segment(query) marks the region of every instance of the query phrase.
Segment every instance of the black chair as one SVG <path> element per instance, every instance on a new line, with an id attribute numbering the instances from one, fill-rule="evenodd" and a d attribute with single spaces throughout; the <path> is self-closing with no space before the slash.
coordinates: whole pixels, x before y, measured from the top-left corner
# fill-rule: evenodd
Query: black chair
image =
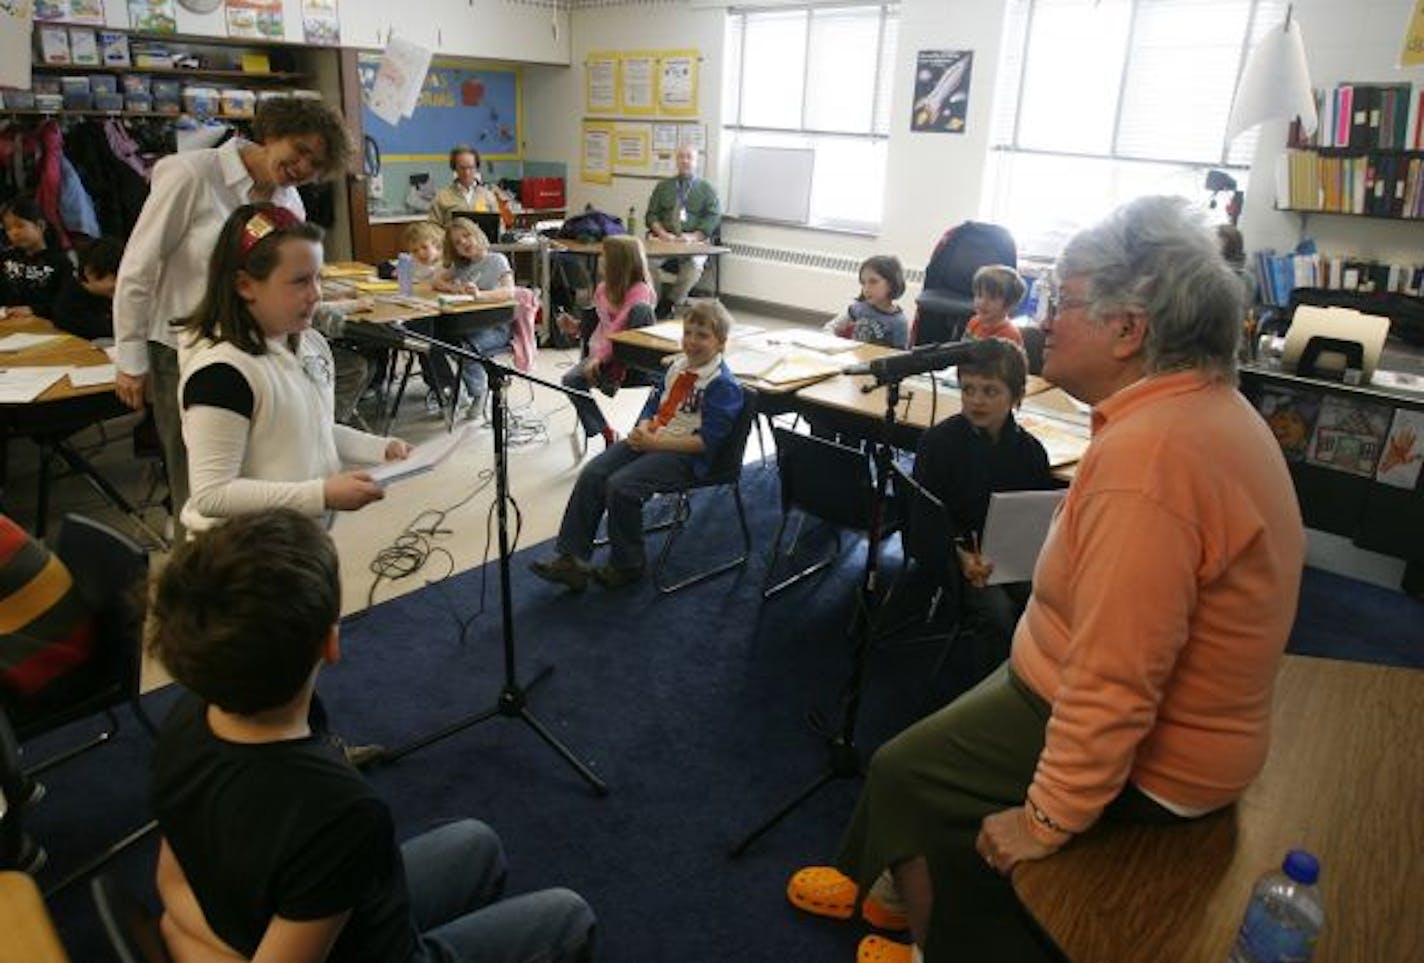
<path id="1" fill-rule="evenodd" d="M 973 312 L 972 280 L 976 271 L 985 265 L 998 264 L 1016 267 L 1017 251 L 1012 235 L 1003 227 L 987 223 L 968 221 L 949 230 L 940 239 L 926 269 L 923 289 L 916 299 L 917 308 L 912 343 L 916 345 L 958 340 Z"/>
<path id="2" fill-rule="evenodd" d="M 1027 360 L 1028 371 L 1029 375 L 1041 375 L 1043 367 L 1045 344 L 1045 332 L 1036 324 L 1026 324 L 1019 329 L 1023 339 L 1023 345 Z"/>
<path id="3" fill-rule="evenodd" d="M 768 598 L 830 566 L 841 555 L 840 529 L 867 532 L 871 525 L 876 489 L 870 453 L 818 437 L 796 433 L 778 426 L 773 427 L 780 483 L 782 518 L 773 544 L 763 597 Z M 775 581 L 782 541 L 791 518 L 794 513 L 811 516 L 833 526 L 834 546 L 828 554 L 814 563 L 779 581 Z M 892 496 L 882 508 L 881 537 L 887 537 L 898 529 L 900 511 Z M 788 560 L 794 558 L 800 535 L 799 530 L 785 554 Z"/>
<path id="4" fill-rule="evenodd" d="M 171 959 L 162 938 L 158 919 L 147 905 L 122 887 L 106 873 L 91 880 L 91 893 L 110 945 L 121 963 L 170 963 Z"/>
<path id="5" fill-rule="evenodd" d="M 33 701 L 12 708 L 11 720 L 20 744 L 68 724 L 102 712 L 109 725 L 95 737 L 26 770 L 33 777 L 109 740 L 120 728 L 115 708 L 127 702 L 140 723 L 153 737 L 158 732 L 139 702 L 144 610 L 144 588 L 149 564 L 144 549 L 125 535 L 81 515 L 66 515 L 56 541 L 55 553 L 68 568 L 84 604 L 97 620 L 94 652 L 89 662 L 56 682 Z"/>
<path id="6" fill-rule="evenodd" d="M 8 716 L 0 710 L 0 730 L 12 724 L 17 746 L 74 722 L 102 713 L 108 726 L 92 738 L 15 774 L 6 771 L 3 731 L 0 735 L 0 779 L 5 780 L 6 798 L 18 800 L 4 818 L 14 820 L 0 832 L 0 838 L 24 860 L 25 840 L 21 823 L 36 776 L 110 740 L 120 727 L 115 709 L 126 701 L 145 730 L 154 738 L 157 731 L 140 704 L 139 695 L 147 556 L 141 547 L 122 534 L 89 518 L 68 514 L 57 537 L 55 552 L 68 568 L 85 605 L 97 620 L 94 649 L 89 662 L 52 683 L 36 699 L 10 706 Z M 46 890 L 48 897 L 94 871 L 157 827 L 152 820 L 102 851 Z M 19 790 L 12 798 L 9 783 L 13 781 Z"/>
<path id="7" fill-rule="evenodd" d="M 676 500 L 670 519 L 648 527 L 644 531 L 670 530 L 654 565 L 653 580 L 660 593 L 669 594 L 743 566 L 750 556 L 751 539 L 740 487 L 743 460 L 749 435 L 758 413 L 758 398 L 754 389 L 743 387 L 743 404 L 730 432 L 712 462 L 706 475 L 691 482 L 681 489 L 659 493 L 674 496 Z M 691 516 L 690 494 L 695 490 L 724 487 L 730 490 L 735 507 L 742 541 L 741 552 L 734 557 L 703 570 L 671 581 L 665 567 L 675 544 Z"/>

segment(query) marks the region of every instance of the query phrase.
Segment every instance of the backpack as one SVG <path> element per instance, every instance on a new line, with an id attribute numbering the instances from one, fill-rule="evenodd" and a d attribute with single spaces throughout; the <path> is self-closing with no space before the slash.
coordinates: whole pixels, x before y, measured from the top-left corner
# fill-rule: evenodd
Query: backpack
<path id="1" fill-rule="evenodd" d="M 588 242 L 597 242 L 607 236 L 627 234 L 622 222 L 617 218 L 595 209 L 591 209 L 565 220 L 558 236 L 563 238 Z"/>

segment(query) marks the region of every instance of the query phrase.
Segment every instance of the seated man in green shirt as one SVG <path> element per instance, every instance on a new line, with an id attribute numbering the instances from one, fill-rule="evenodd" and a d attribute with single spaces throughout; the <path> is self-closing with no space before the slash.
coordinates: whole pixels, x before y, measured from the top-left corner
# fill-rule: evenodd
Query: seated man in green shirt
<path id="1" fill-rule="evenodd" d="M 660 181 L 655 187 L 648 203 L 645 220 L 649 238 L 673 242 L 697 243 L 710 240 L 718 229 L 721 219 L 720 203 L 714 187 L 706 180 L 695 176 L 698 159 L 697 148 L 684 144 L 676 153 L 677 176 Z M 703 255 L 665 258 L 658 265 L 661 283 L 657 315 L 660 319 L 669 317 L 674 307 L 682 303 L 703 272 L 707 258 Z"/>

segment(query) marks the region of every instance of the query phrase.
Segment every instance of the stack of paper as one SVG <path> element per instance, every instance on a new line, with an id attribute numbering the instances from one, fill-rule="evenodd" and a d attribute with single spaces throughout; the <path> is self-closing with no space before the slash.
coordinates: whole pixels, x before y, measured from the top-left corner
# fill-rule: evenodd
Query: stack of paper
<path id="1" fill-rule="evenodd" d="M 0 370 L 0 403 L 13 404 L 23 404 L 33 401 L 51 386 L 64 377 L 69 369 L 61 367 L 19 367 Z"/>
<path id="2" fill-rule="evenodd" d="M 0 338 L 0 352 L 17 352 L 58 339 L 62 336 L 55 334 L 41 334 L 18 332 Z"/>
<path id="3" fill-rule="evenodd" d="M 416 446 L 405 459 L 384 463 L 369 470 L 371 477 L 383 487 L 430 471 L 455 451 L 471 432 L 474 426 L 468 424 L 461 429 Z"/>
<path id="4" fill-rule="evenodd" d="M 68 372 L 69 381 L 74 388 L 90 387 L 115 383 L 116 377 L 116 365 L 111 363 L 70 368 Z"/>
<path id="5" fill-rule="evenodd" d="M 781 333 L 781 337 L 787 342 L 810 350 L 833 354 L 861 348 L 863 343 L 818 330 L 796 330 Z"/>

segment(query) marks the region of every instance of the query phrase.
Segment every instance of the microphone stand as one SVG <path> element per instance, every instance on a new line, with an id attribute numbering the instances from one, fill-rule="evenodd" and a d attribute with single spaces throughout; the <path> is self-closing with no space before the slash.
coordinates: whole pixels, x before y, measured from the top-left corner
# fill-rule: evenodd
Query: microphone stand
<path id="1" fill-rule="evenodd" d="M 520 719 L 585 780 L 598 796 L 608 794 L 608 785 L 595 774 L 536 717 L 528 707 L 528 694 L 553 672 L 553 664 L 546 665 L 525 685 L 520 684 L 516 671 L 508 523 L 509 487 L 506 415 L 508 379 L 513 376 L 575 398 L 590 396 L 506 366 L 472 350 L 402 326 L 399 330 L 401 336 L 421 342 L 469 362 L 482 364 L 487 374 L 492 405 L 500 582 L 500 598 L 504 663 L 504 683 L 494 705 L 452 721 L 432 732 L 396 748 L 383 752 L 375 762 L 381 764 L 390 762 L 498 716 Z"/>
<path id="2" fill-rule="evenodd" d="M 729 854 L 733 859 L 742 856 L 749 847 L 822 789 L 836 780 L 859 778 L 864 772 L 855 736 L 861 701 L 866 657 L 874 634 L 876 613 L 879 605 L 880 555 L 884 513 L 890 474 L 894 469 L 892 439 L 900 397 L 900 382 L 905 375 L 877 370 L 871 372 L 876 382 L 861 389 L 866 394 L 883 385 L 886 389 L 886 405 L 881 438 L 875 445 L 876 482 L 867 532 L 866 561 L 852 633 L 851 672 L 842 690 L 843 703 L 839 729 L 828 733 L 813 719 L 813 724 L 826 740 L 827 763 L 823 773 L 732 847 Z"/>

